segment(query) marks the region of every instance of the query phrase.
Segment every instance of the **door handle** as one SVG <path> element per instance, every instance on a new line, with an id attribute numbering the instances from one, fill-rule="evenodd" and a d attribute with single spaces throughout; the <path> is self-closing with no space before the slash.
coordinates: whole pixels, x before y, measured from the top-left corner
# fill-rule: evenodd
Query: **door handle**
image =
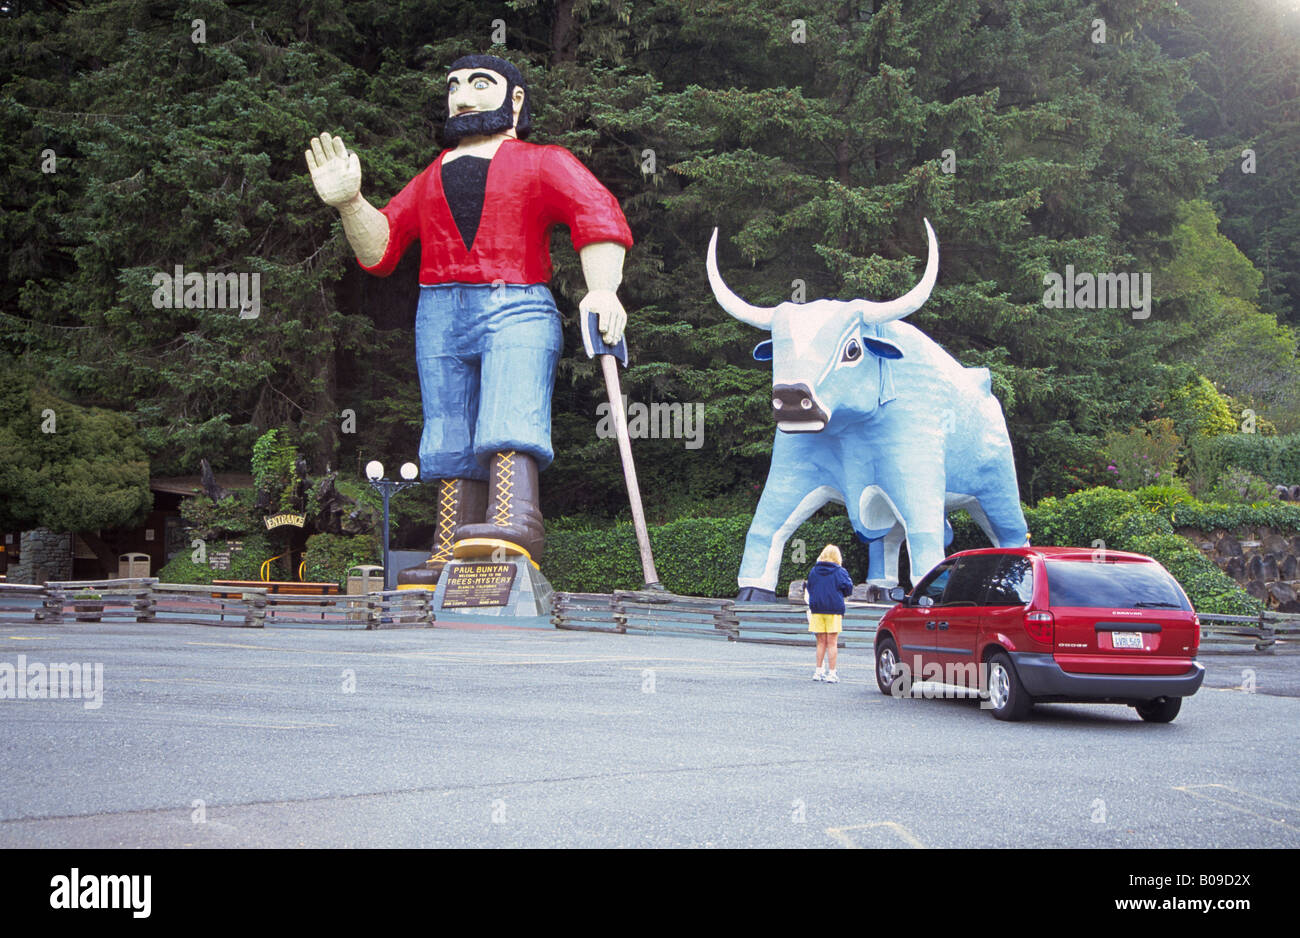
<path id="1" fill-rule="evenodd" d="M 950 624 L 946 621 L 941 621 L 937 623 L 938 630 L 948 630 Z"/>
<path id="2" fill-rule="evenodd" d="M 934 622 L 926 622 L 924 627 L 928 630 L 934 630 L 936 626 Z"/>

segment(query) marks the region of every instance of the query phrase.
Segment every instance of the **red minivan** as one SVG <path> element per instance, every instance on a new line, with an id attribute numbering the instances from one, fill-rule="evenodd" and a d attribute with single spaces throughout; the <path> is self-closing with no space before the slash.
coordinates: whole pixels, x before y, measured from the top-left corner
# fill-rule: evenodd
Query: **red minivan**
<path id="1" fill-rule="evenodd" d="M 916 680 L 977 692 L 997 719 L 1020 720 L 1039 702 L 1105 702 L 1132 705 L 1144 721 L 1169 722 L 1179 713 L 1182 698 L 1194 694 L 1204 679 L 1204 667 L 1196 660 L 1200 631 L 1198 618 L 1179 583 L 1153 558 L 1127 552 L 1060 547 L 983 548 L 954 554 L 932 569 L 908 595 L 900 587 L 890 592 L 897 604 L 880 619 L 875 641 L 877 682 L 882 694 L 908 696 Z"/>

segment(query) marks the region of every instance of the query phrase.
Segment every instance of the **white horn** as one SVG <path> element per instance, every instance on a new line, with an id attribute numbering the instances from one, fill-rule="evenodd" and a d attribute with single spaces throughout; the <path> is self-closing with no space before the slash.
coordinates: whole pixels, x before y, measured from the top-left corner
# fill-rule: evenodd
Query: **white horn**
<path id="1" fill-rule="evenodd" d="M 716 261 L 716 244 L 719 230 L 715 227 L 709 244 L 706 264 L 709 281 L 716 299 L 725 311 L 738 320 L 767 331 L 771 331 L 775 308 L 761 308 L 748 304 L 731 291 L 723 281 L 719 273 Z"/>
<path id="2" fill-rule="evenodd" d="M 924 274 L 920 282 L 904 295 L 892 301 L 885 302 L 857 301 L 865 306 L 862 320 L 867 323 L 882 324 L 900 319 L 919 309 L 929 297 L 937 279 L 938 261 L 938 250 L 937 239 L 928 219 L 923 219 L 928 238 L 928 260 Z"/>

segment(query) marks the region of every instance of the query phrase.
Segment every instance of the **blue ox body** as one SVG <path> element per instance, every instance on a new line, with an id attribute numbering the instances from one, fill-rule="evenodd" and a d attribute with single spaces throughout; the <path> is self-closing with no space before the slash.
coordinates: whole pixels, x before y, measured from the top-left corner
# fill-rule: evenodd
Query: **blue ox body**
<path id="1" fill-rule="evenodd" d="M 716 263 L 716 228 L 708 248 L 707 269 L 716 299 L 731 316 L 772 333 L 754 352 L 755 359 L 773 361 L 773 413 L 778 427 L 768 477 L 747 538 L 738 580 L 740 600 L 772 600 L 785 544 L 801 523 L 828 502 L 845 504 L 854 531 L 869 547 L 868 582 L 880 586 L 897 585 L 899 548 L 906 540 L 914 581 L 942 560 L 951 535 L 946 511 L 964 507 L 996 546 L 1018 546 L 1028 541 L 1011 446 L 1001 406 L 992 393 L 989 370 L 963 367 L 928 336 L 901 320 L 928 300 L 938 273 L 938 244 L 927 219 L 929 257 L 922 281 L 904 296 L 889 302 L 821 300 L 762 308 L 743 302 L 723 282 Z"/>

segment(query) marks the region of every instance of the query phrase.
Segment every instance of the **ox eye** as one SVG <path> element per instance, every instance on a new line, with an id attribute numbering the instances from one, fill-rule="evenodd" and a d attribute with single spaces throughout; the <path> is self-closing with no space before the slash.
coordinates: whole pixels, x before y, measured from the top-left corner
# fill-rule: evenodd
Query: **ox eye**
<path id="1" fill-rule="evenodd" d="M 843 362 L 853 362 L 862 357 L 862 350 L 860 345 L 856 339 L 849 341 L 844 350 L 842 358 Z"/>

